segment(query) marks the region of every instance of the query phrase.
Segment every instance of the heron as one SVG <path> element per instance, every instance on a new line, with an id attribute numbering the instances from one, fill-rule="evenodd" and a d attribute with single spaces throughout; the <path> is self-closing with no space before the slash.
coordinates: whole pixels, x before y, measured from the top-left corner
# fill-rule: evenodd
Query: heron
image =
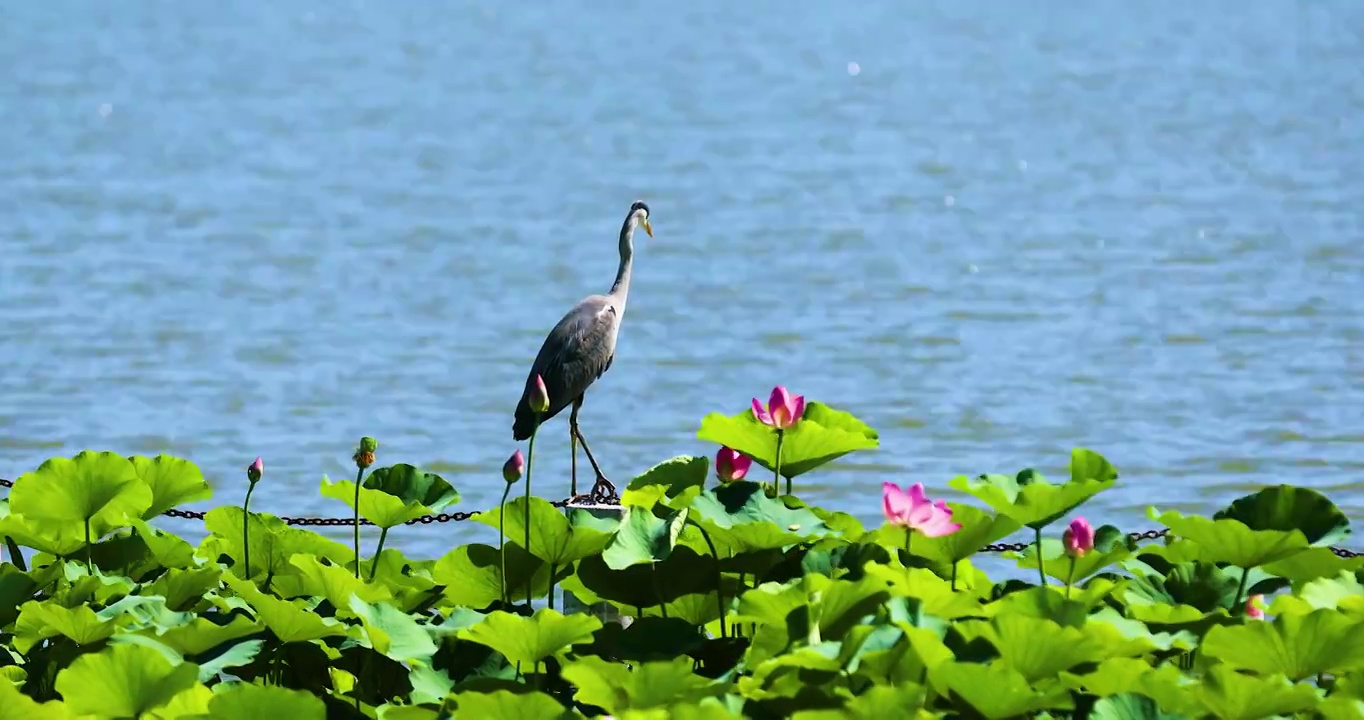
<path id="1" fill-rule="evenodd" d="M 536 429 L 538 420 L 529 403 L 537 374 L 543 379 L 551 405 L 538 419 L 541 425 L 570 405 L 569 430 L 571 453 L 571 497 L 577 497 L 577 444 L 581 444 L 596 476 L 596 481 L 591 495 L 599 500 L 614 495 L 614 487 L 603 473 L 579 427 L 578 418 L 586 390 L 612 366 L 625 312 L 632 274 L 634 229 L 641 226 L 649 236 L 653 237 L 648 204 L 636 200 L 630 207 L 619 234 L 619 264 L 614 283 L 606 295 L 590 295 L 576 304 L 550 331 L 533 362 L 514 416 L 513 437 L 516 442 L 528 439 Z"/>

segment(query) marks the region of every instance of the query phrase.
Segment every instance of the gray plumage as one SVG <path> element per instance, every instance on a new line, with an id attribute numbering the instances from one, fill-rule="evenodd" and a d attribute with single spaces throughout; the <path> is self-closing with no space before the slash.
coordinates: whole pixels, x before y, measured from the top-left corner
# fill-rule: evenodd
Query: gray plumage
<path id="1" fill-rule="evenodd" d="M 542 378 L 547 388 L 551 406 L 540 422 L 553 418 L 566 407 L 574 406 L 571 433 L 576 433 L 576 411 L 589 387 L 609 369 L 614 358 L 620 327 L 624 317 L 630 284 L 633 256 L 633 232 L 640 224 L 652 235 L 648 219 L 649 209 L 644 202 L 633 203 L 622 227 L 619 240 L 620 263 L 614 284 L 606 295 L 590 295 L 581 301 L 558 322 L 546 338 L 528 373 L 524 390 L 515 410 L 513 436 L 516 441 L 529 439 L 536 419 L 528 404 L 537 373 Z"/>

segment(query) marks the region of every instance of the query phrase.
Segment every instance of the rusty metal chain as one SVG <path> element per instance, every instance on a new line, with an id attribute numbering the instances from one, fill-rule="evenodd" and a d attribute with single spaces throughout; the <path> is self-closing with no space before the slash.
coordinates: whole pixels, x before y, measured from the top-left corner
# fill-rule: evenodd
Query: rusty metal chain
<path id="1" fill-rule="evenodd" d="M 619 505 L 620 497 L 611 483 L 601 477 L 587 493 L 551 502 L 554 507 L 563 508 L 571 504 Z M 354 526 L 355 518 L 296 517 L 281 516 L 280 519 L 290 526 Z M 410 525 L 467 521 L 484 511 L 473 510 L 422 516 L 405 522 Z M 996 553 L 1023 552 L 1034 543 L 1028 542 L 988 544 L 980 548 L 979 552 Z M 1127 538 L 1135 541 L 1160 539 L 1169 535 L 1169 528 L 1127 532 Z M 162 514 L 169 517 L 197 520 L 204 520 L 205 512 L 171 509 Z M 1359 552 L 1331 545 L 1330 549 L 1336 556 L 1347 559 L 1364 556 L 1364 552 Z M 0 487 L 12 488 L 14 482 L 0 477 Z M 358 522 L 363 526 L 373 526 L 372 521 L 362 518 Z"/>

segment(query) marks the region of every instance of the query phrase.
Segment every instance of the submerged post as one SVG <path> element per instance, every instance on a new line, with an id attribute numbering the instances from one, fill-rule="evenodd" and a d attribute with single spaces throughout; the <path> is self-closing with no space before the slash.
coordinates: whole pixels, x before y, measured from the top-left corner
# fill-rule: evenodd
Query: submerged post
<path id="1" fill-rule="evenodd" d="M 619 623 L 623 627 L 629 627 L 633 621 L 632 617 L 621 614 L 617 607 L 606 601 L 589 604 L 582 601 L 567 590 L 562 590 L 562 605 L 565 613 L 583 613 L 593 615 L 604 623 L 611 622 Z M 563 509 L 567 516 L 577 509 L 586 512 L 600 519 L 620 521 L 623 517 L 623 506 L 611 504 L 597 504 L 590 502 L 580 502 L 567 504 Z"/>

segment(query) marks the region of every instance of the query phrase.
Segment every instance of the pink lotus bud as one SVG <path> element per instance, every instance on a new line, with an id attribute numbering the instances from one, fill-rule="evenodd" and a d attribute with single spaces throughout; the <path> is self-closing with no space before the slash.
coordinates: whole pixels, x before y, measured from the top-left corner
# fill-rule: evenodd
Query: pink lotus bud
<path id="1" fill-rule="evenodd" d="M 751 458 L 727 447 L 721 447 L 716 456 L 715 463 L 716 475 L 721 483 L 728 483 L 744 478 L 752 463 Z"/>
<path id="2" fill-rule="evenodd" d="M 1265 620 L 1265 615 L 1263 601 L 1263 596 L 1260 594 L 1254 594 L 1249 596 L 1247 600 L 1245 613 L 1248 618 L 1256 620 Z"/>
<path id="3" fill-rule="evenodd" d="M 550 406 L 550 400 L 547 388 L 541 375 L 537 374 L 535 377 L 535 383 L 532 389 L 528 400 L 530 408 L 533 412 L 540 414 L 547 412 Z"/>
<path id="4" fill-rule="evenodd" d="M 883 511 L 888 522 L 917 531 L 927 537 L 938 537 L 952 534 L 961 529 L 962 525 L 951 521 L 952 511 L 942 500 L 935 503 L 927 500 L 922 483 L 916 483 L 907 490 L 901 490 L 896 483 L 884 482 L 883 487 Z"/>
<path id="5" fill-rule="evenodd" d="M 752 405 L 755 418 L 761 423 L 780 430 L 792 427 L 798 423 L 803 416 L 805 405 L 805 400 L 803 396 L 791 396 L 784 386 L 778 386 L 773 389 L 766 409 L 757 398 L 753 398 Z"/>
<path id="6" fill-rule="evenodd" d="M 253 484 L 259 481 L 263 475 L 263 462 L 261 457 L 257 457 L 247 468 L 247 475 L 249 482 Z"/>
<path id="7" fill-rule="evenodd" d="M 1064 532 L 1062 540 L 1067 555 L 1077 558 L 1083 556 L 1094 548 L 1095 537 L 1093 529 L 1089 522 L 1083 517 L 1076 517 Z"/>
<path id="8" fill-rule="evenodd" d="M 524 456 L 518 448 L 509 458 L 503 466 L 502 473 L 505 482 L 511 484 L 516 482 L 521 479 L 525 464 Z"/>

